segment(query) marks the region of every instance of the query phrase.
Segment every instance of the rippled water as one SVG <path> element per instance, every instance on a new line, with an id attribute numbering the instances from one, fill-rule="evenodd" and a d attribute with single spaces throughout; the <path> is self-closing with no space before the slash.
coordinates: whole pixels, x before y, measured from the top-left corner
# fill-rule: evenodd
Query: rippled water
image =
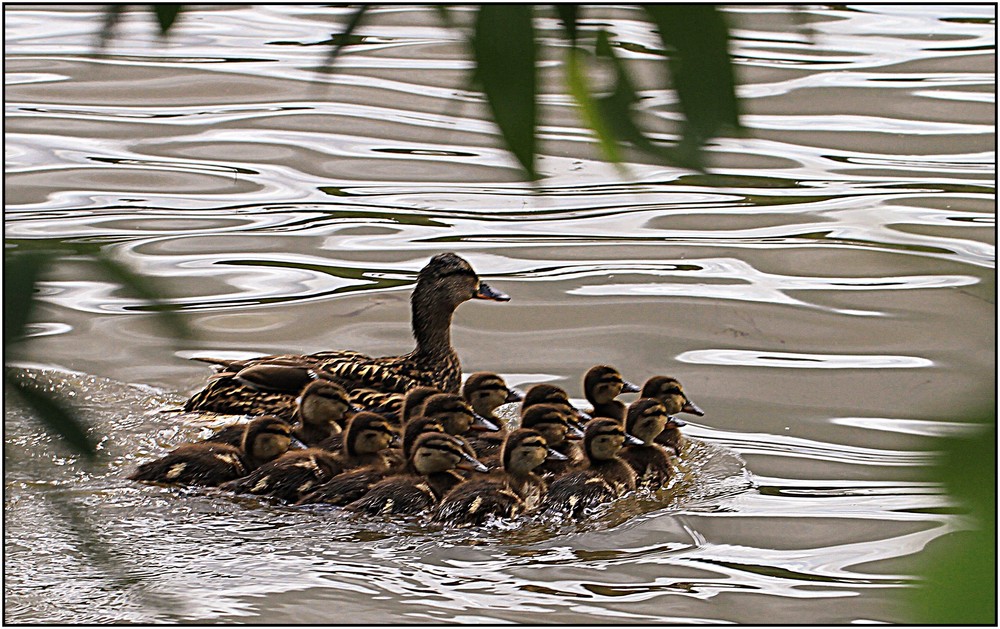
<path id="1" fill-rule="evenodd" d="M 992 6 L 737 7 L 728 9 L 748 135 L 712 143 L 712 176 L 631 160 L 626 175 L 601 162 L 557 79 L 558 58 L 548 59 L 540 186 L 524 186 L 464 77 L 469 67 L 458 33 L 442 28 L 434 10 L 409 5 L 379 8 L 332 72 L 321 72 L 328 39 L 350 10 L 317 6 L 211 7 L 186 15 L 166 44 L 156 42 L 150 18 L 130 12 L 104 55 L 93 52 L 99 12 L 76 6 L 5 7 L 5 243 L 9 247 L 65 242 L 92 243 L 161 281 L 199 338 L 174 344 L 140 303 L 79 259 L 62 261 L 43 289 L 31 356 L 58 371 L 24 370 L 80 400 L 108 457 L 94 470 L 63 454 L 19 407 L 5 407 L 5 621 L 16 622 L 227 621 L 384 623 L 445 621 L 834 623 L 908 620 L 904 592 L 916 580 L 914 558 L 946 533 L 972 526 L 926 473 L 942 436 L 972 431 L 963 409 L 995 395 L 995 38 Z M 496 370 L 516 385 L 551 380 L 580 397 L 580 375 L 594 363 L 614 363 L 633 381 L 659 373 L 676 374 L 706 413 L 686 430 L 698 443 L 685 480 L 659 502 L 627 500 L 591 522 L 541 522 L 469 532 L 346 518 L 336 510 L 294 509 L 203 490 L 157 489 L 122 480 L 129 469 L 200 430 L 151 411 L 198 388 L 210 371 L 190 355 L 353 348 L 384 355 L 410 348 L 407 295 L 415 273 L 433 253 L 458 251 L 513 301 L 462 306 L 453 335 L 466 371 Z M 117 583 L 89 560 L 56 506 L 62 498 L 81 506 L 140 585 Z M 660 66 L 657 38 L 631 9 L 604 7 L 587 15 L 627 44 L 619 51 L 651 74 Z M 674 131 L 673 96 L 647 84 L 640 107 L 665 139 Z M 539 32 L 557 44 L 557 22 L 545 20 Z"/>

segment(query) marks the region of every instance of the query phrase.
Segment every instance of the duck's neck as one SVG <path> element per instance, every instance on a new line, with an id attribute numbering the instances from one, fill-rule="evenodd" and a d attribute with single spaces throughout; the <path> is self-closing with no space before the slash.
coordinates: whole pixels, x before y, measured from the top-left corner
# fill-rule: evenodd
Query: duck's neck
<path id="1" fill-rule="evenodd" d="M 601 404 L 594 404 L 593 410 L 590 414 L 594 417 L 606 417 L 622 421 L 624 421 L 627 412 L 627 408 L 624 403 L 618 400 L 613 399 Z"/>
<path id="2" fill-rule="evenodd" d="M 436 303 L 431 300 L 415 297 L 411 302 L 411 325 L 416 344 L 413 354 L 435 358 L 444 357 L 453 353 L 450 337 L 450 331 L 454 309 L 450 304 Z"/>

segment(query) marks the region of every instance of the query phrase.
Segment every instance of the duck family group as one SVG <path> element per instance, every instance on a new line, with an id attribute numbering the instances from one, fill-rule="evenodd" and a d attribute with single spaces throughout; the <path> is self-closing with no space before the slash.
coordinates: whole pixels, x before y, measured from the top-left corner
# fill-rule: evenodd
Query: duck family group
<path id="1" fill-rule="evenodd" d="M 328 504 L 371 515 L 427 515 L 434 521 L 473 525 L 533 512 L 579 517 L 638 488 L 654 490 L 666 484 L 684 443 L 678 413 L 704 414 L 686 396 L 680 382 L 669 376 L 652 376 L 640 389 L 607 364 L 593 367 L 583 377 L 583 390 L 592 407 L 587 413 L 575 408 L 562 387 L 539 383 L 521 394 L 495 373 L 477 372 L 462 380 L 460 362 L 450 340 L 451 316 L 460 304 L 471 299 L 506 301 L 510 298 L 481 281 L 468 262 L 451 252 L 434 256 L 420 272 L 410 302 L 415 349 L 406 355 L 375 358 L 347 349 L 304 355 L 275 355 L 243 360 L 199 358 L 220 368 L 207 385 L 184 403 L 187 413 L 249 416 L 249 421 L 233 423 L 203 441 L 183 444 L 159 459 L 140 464 L 130 479 L 158 483 L 215 486 L 238 493 L 261 495 L 294 504 Z M 520 401 L 519 417 L 506 423 L 495 415 L 497 407 Z M 623 393 L 640 393 L 639 399 L 627 406 L 616 398 Z"/>

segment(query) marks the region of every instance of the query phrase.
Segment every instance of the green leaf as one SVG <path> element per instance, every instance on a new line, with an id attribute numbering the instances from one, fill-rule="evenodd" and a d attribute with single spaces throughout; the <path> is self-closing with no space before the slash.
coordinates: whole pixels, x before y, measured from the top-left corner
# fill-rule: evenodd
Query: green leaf
<path id="1" fill-rule="evenodd" d="M 739 129 L 739 117 L 733 68 L 728 51 L 729 36 L 727 27 L 720 12 L 715 6 L 706 4 L 648 4 L 642 6 L 657 27 L 668 56 L 668 66 L 685 120 L 684 135 L 681 145 L 682 152 L 698 152 L 703 144 L 726 128 Z"/>
<path id="2" fill-rule="evenodd" d="M 331 68 L 344 46 L 348 44 L 353 33 L 360 25 L 364 15 L 371 6 L 363 4 L 359 6 L 356 10 L 350 17 L 343 32 L 339 34 L 334 34 L 333 39 L 333 44 L 326 62 L 326 69 Z"/>
<path id="3" fill-rule="evenodd" d="M 442 22 L 448 29 L 456 27 L 453 21 L 449 12 L 446 6 L 441 4 L 434 4 L 433 6 Z"/>
<path id="4" fill-rule="evenodd" d="M 534 166 L 536 139 L 536 52 L 531 5 L 513 5 L 488 4 L 479 6 L 472 39 L 472 50 L 476 68 L 475 77 L 484 92 L 496 123 L 499 127 L 508 149 L 513 153 L 530 179 L 536 180 L 538 176 Z"/>
<path id="5" fill-rule="evenodd" d="M 986 410 L 974 415 L 980 429 L 977 435 L 941 439 L 934 445 L 943 449 L 944 456 L 929 473 L 929 481 L 944 482 L 950 496 L 967 514 L 973 529 L 957 531 L 934 540 L 919 555 L 924 581 L 908 595 L 913 622 L 938 625 L 996 625 L 997 559 L 996 548 L 996 418 L 994 410 Z"/>
<path id="6" fill-rule="evenodd" d="M 32 409 L 34 416 L 44 424 L 48 431 L 62 438 L 71 449 L 90 460 L 94 460 L 97 455 L 95 445 L 87 433 L 85 427 L 70 408 L 51 393 L 41 389 L 35 384 L 28 381 L 12 377 L 9 371 L 5 371 L 5 381 L 24 401 Z"/>
<path id="7" fill-rule="evenodd" d="M 584 67 L 586 60 L 584 52 L 577 48 L 571 48 L 567 50 L 566 67 L 566 78 L 568 87 L 579 108 L 586 125 L 593 131 L 598 140 L 601 151 L 606 159 L 617 164 L 621 162 L 621 156 L 616 136 L 612 131 L 606 116 L 602 112 L 601 104 L 592 97 Z"/>
<path id="8" fill-rule="evenodd" d="M 606 31 L 601 30 L 598 35 L 595 49 L 599 57 L 609 59 L 615 71 L 615 84 L 612 92 L 597 99 L 599 114 L 619 141 L 631 143 L 635 147 L 665 163 L 679 165 L 701 171 L 703 166 L 699 158 L 701 153 L 682 154 L 665 146 L 658 145 L 645 135 L 635 120 L 636 113 L 632 107 L 640 101 L 624 62 L 615 54 Z"/>
<path id="9" fill-rule="evenodd" d="M 114 37 L 114 33 L 123 11 L 127 5 L 123 4 L 110 4 L 105 7 L 102 26 L 98 38 L 98 47 L 101 51 L 106 47 L 109 41 Z"/>
<path id="10" fill-rule="evenodd" d="M 167 3 L 165 4 L 152 4 L 151 8 L 155 15 L 160 31 L 160 36 L 166 36 L 180 14 L 183 10 L 184 5 Z"/>
<path id="11" fill-rule="evenodd" d="M 560 4 L 554 5 L 566 35 L 570 42 L 570 47 L 575 47 L 577 43 L 577 38 L 578 32 L 577 25 L 577 21 L 579 5 L 573 4 Z"/>
<path id="12" fill-rule="evenodd" d="M 175 307 L 164 302 L 157 291 L 151 286 L 152 278 L 137 273 L 127 266 L 109 258 L 103 254 L 94 257 L 94 261 L 108 277 L 118 282 L 144 300 L 150 303 L 156 312 L 160 322 L 171 331 L 172 335 L 177 339 L 190 338 L 192 334 L 189 328 L 181 317 L 177 313 Z"/>
<path id="13" fill-rule="evenodd" d="M 35 305 L 34 288 L 52 255 L 39 251 L 5 253 L 3 277 L 4 327 L 4 362 L 7 362 L 8 348 L 23 339 L 25 333 L 25 329 Z"/>

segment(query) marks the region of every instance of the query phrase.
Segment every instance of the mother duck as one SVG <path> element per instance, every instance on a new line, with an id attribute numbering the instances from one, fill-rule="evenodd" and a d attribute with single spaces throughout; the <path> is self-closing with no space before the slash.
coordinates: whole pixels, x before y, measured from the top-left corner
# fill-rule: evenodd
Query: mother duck
<path id="1" fill-rule="evenodd" d="M 458 392 L 461 382 L 461 364 L 449 336 L 454 309 L 469 299 L 508 301 L 509 296 L 492 288 L 481 280 L 468 262 L 454 253 L 443 253 L 432 257 L 419 273 L 411 298 L 411 325 L 416 347 L 408 354 L 375 358 L 350 350 L 325 351 L 306 355 L 274 355 L 242 360 L 196 358 L 221 366 L 222 371 L 185 403 L 185 411 L 210 411 L 222 413 L 253 414 L 265 413 L 288 405 L 308 382 L 317 378 L 325 378 L 339 383 L 350 391 L 365 389 L 388 393 L 401 393 L 418 386 L 431 386 L 447 392 Z"/>

